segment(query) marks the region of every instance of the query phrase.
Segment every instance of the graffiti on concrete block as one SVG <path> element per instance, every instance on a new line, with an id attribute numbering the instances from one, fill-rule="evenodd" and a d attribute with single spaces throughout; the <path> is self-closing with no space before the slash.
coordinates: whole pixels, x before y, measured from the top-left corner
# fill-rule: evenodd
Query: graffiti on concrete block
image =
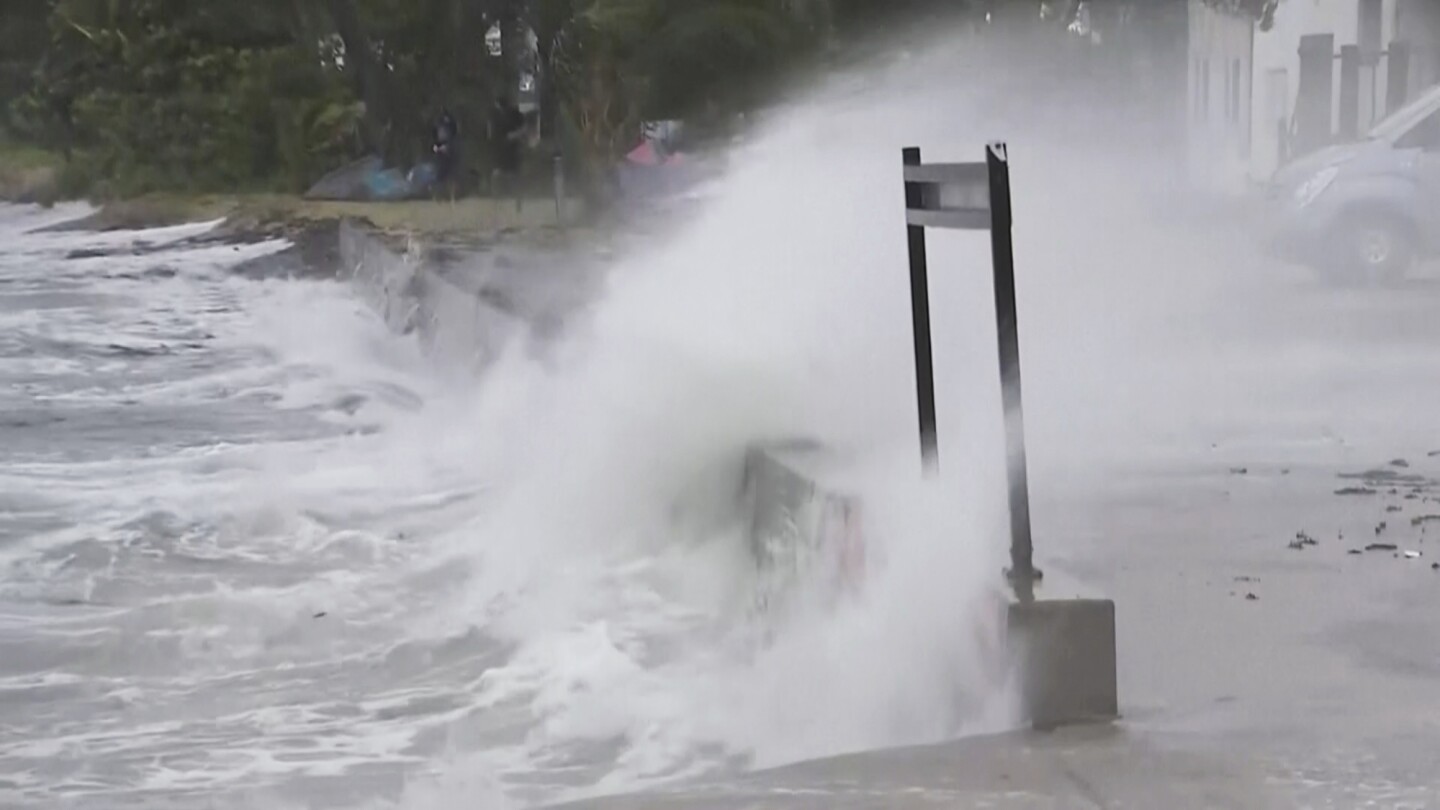
<path id="1" fill-rule="evenodd" d="M 752 510 L 751 543 L 757 574 L 755 603 L 757 612 L 772 617 L 787 610 L 802 595 L 830 604 L 858 593 L 864 584 L 870 558 L 859 497 L 846 493 L 830 492 L 765 449 L 753 451 L 747 464 L 747 493 Z"/>

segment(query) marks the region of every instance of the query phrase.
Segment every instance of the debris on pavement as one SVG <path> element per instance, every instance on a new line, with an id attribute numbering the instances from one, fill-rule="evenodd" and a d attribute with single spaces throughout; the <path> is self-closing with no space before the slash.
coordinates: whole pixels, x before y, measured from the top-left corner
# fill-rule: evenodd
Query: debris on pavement
<path id="1" fill-rule="evenodd" d="M 1302 530 L 1297 533 L 1294 540 L 1288 544 L 1288 548 L 1295 550 L 1300 550 L 1307 546 L 1317 546 L 1319 542 Z"/>
<path id="2" fill-rule="evenodd" d="M 1407 559 L 1419 559 L 1422 555 L 1421 551 L 1410 550 L 1406 550 L 1402 555 Z"/>
<path id="3" fill-rule="evenodd" d="M 1411 465 L 1404 459 L 1395 459 L 1390 462 L 1390 466 L 1400 468 L 1407 468 Z"/>
<path id="4" fill-rule="evenodd" d="M 1259 597 L 1252 592 L 1246 594 L 1245 599 L 1248 601 L 1258 601 Z"/>
<path id="5" fill-rule="evenodd" d="M 1440 515 L 1432 514 L 1428 514 L 1414 517 L 1411 522 L 1412 526 L 1421 527 L 1430 522 L 1440 522 Z"/>
<path id="6" fill-rule="evenodd" d="M 1386 508 L 1387 513 L 1397 513 L 1403 511 L 1402 507 L 1398 505 L 1391 505 Z"/>
<path id="7" fill-rule="evenodd" d="M 1380 543 L 1379 542 L 1370 544 L 1365 547 L 1365 551 L 1394 551 L 1398 550 L 1398 545 L 1391 543 Z"/>
<path id="8" fill-rule="evenodd" d="M 1377 490 L 1367 487 L 1347 487 L 1336 490 L 1334 494 L 1338 496 L 1368 496 L 1378 494 Z"/>

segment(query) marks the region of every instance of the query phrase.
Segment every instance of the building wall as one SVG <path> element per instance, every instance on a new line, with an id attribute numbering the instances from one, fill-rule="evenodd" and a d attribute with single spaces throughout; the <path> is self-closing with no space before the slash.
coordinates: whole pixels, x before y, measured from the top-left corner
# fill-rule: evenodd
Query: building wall
<path id="1" fill-rule="evenodd" d="M 1218 12 L 1198 0 L 1190 0 L 1190 141 L 1191 175 L 1205 187 L 1236 191 L 1265 182 L 1283 162 L 1286 137 L 1297 105 L 1302 37 L 1315 34 L 1333 34 L 1336 54 L 1344 45 L 1361 45 L 1363 50 L 1382 52 L 1377 59 L 1363 62 L 1360 81 L 1360 132 L 1384 115 L 1387 92 L 1387 66 L 1383 52 L 1398 35 L 1417 44 L 1424 55 L 1412 72 L 1412 93 L 1428 81 L 1432 67 L 1440 78 L 1440 59 L 1431 59 L 1430 52 L 1440 55 L 1440 49 L 1428 46 L 1440 42 L 1440 0 L 1285 0 L 1279 5 L 1272 28 L 1259 32 L 1251 22 Z M 1216 109 L 1235 91 L 1220 65 L 1228 65 L 1231 72 L 1239 59 L 1245 76 L 1238 91 L 1246 111 L 1240 116 L 1217 114 Z M 1338 57 L 1333 66 L 1332 131 L 1340 132 L 1339 109 L 1340 65 Z"/>
<path id="2" fill-rule="evenodd" d="M 1417 89 L 1440 83 L 1440 0 L 1397 0 L 1396 27 L 1401 37 L 1410 42 L 1414 51 L 1410 76 L 1411 86 Z"/>
<path id="3" fill-rule="evenodd" d="M 1204 191 L 1237 192 L 1245 187 L 1252 145 L 1251 141 L 1253 25 L 1247 19 L 1218 12 L 1199 0 L 1189 0 L 1188 124 L 1189 166 L 1192 182 Z"/>
<path id="4" fill-rule="evenodd" d="M 1281 160 L 1280 130 L 1288 125 L 1296 106 L 1300 65 L 1299 50 L 1302 37 L 1314 34 L 1333 34 L 1336 53 L 1344 45 L 1362 45 L 1362 49 L 1385 49 L 1395 37 L 1398 0 L 1285 0 L 1278 8 L 1273 29 L 1258 33 L 1255 39 L 1254 70 L 1255 94 L 1253 112 L 1255 149 L 1250 171 L 1253 178 L 1263 182 L 1279 167 Z M 1360 91 L 1360 131 L 1383 116 L 1387 89 L 1387 68 L 1382 57 L 1377 63 L 1365 63 L 1361 70 Z M 1333 105 L 1332 130 L 1340 130 L 1338 94 L 1340 85 L 1340 65 L 1338 59 L 1334 63 L 1333 84 L 1335 96 Z M 1362 7 L 1371 19 L 1378 17 L 1378 27 L 1370 32 L 1365 43 L 1360 42 Z"/>

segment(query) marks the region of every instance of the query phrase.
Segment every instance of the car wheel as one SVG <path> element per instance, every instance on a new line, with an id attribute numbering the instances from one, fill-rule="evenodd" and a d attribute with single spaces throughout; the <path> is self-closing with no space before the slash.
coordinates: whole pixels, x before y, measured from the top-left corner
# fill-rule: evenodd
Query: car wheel
<path id="1" fill-rule="evenodd" d="M 1411 229 L 1395 218 L 1382 216 L 1362 216 L 1351 220 L 1339 230 L 1333 255 L 1329 261 L 1325 274 L 1331 282 L 1352 286 L 1368 286 L 1392 284 L 1403 280 L 1416 261 L 1417 255 L 1416 239 Z"/>

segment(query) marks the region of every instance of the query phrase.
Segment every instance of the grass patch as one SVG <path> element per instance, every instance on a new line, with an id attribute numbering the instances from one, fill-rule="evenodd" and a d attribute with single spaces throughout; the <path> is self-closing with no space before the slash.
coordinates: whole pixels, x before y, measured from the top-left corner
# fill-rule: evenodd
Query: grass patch
<path id="1" fill-rule="evenodd" d="M 36 147 L 0 140 L 0 200 L 11 200 L 33 202 L 52 202 L 58 195 L 58 181 L 63 161 L 59 155 Z"/>
<path id="2" fill-rule="evenodd" d="M 64 162 L 61 156 L 38 147 L 15 143 L 0 139 L 0 172 L 46 169 L 55 170 Z"/>

